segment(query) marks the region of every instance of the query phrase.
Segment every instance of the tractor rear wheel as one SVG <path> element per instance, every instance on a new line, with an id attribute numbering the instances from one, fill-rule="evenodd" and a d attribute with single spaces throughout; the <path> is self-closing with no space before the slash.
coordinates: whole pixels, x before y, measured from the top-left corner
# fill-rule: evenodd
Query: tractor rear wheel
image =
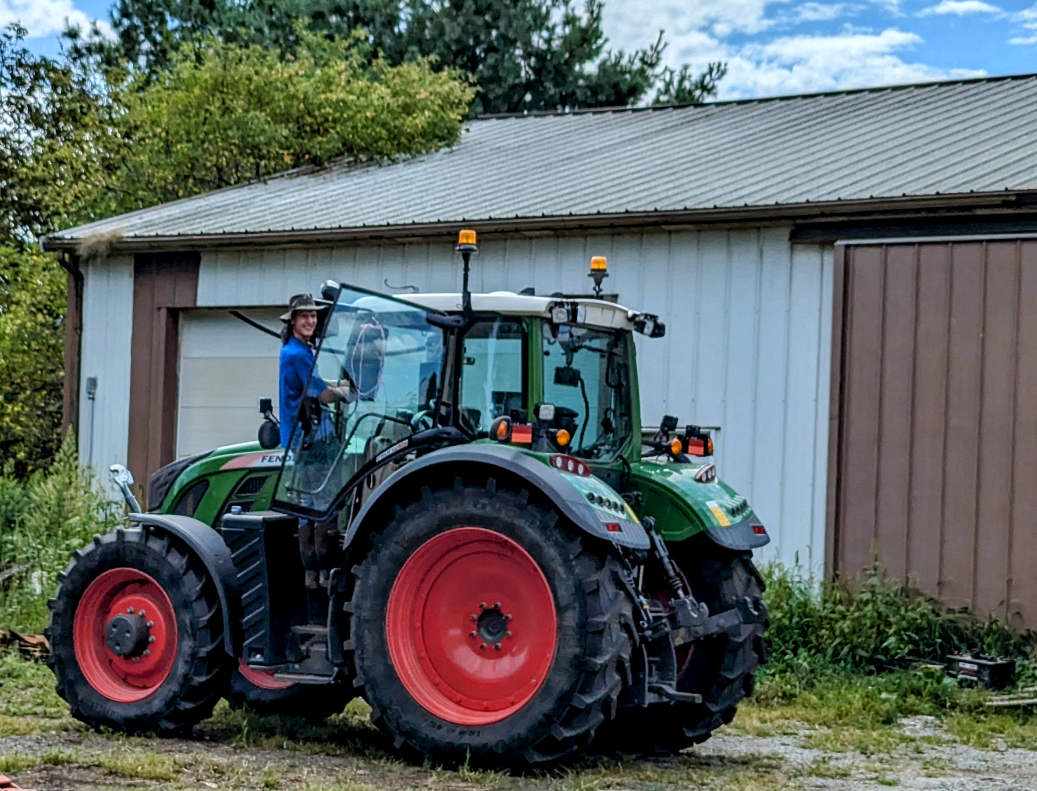
<path id="1" fill-rule="evenodd" d="M 528 502 L 527 492 L 498 491 L 492 478 L 485 486 L 464 486 L 459 479 L 451 490 L 422 490 L 422 499 L 397 511 L 355 572 L 350 638 L 359 691 L 372 707 L 372 720 L 392 737 L 396 748 L 443 764 L 540 764 L 587 747 L 599 725 L 613 717 L 631 655 L 632 602 L 621 586 L 620 565 L 605 545 L 588 540 L 545 505 Z"/>
<path id="2" fill-rule="evenodd" d="M 753 692 L 756 670 L 765 660 L 763 637 L 766 623 L 741 625 L 736 631 L 707 638 L 678 651 L 678 691 L 701 694 L 703 703 L 657 703 L 644 708 L 623 708 L 611 726 L 604 730 L 596 746 L 606 750 L 653 755 L 670 754 L 708 739 L 714 731 L 734 718 L 738 703 Z M 751 552 L 734 552 L 720 548 L 703 535 L 669 546 L 671 555 L 683 572 L 695 597 L 708 606 L 712 615 L 732 609 L 738 599 L 747 597 L 755 601 L 762 596 L 765 584 L 751 560 Z M 655 596 L 666 606 L 668 594 Z M 665 587 L 659 584 L 646 586 L 650 596 L 654 587 Z"/>
<path id="3" fill-rule="evenodd" d="M 274 715 L 303 718 L 315 724 L 323 723 L 328 717 L 342 712 L 352 697 L 352 690 L 345 684 L 323 685 L 297 684 L 276 679 L 271 672 L 248 667 L 242 660 L 231 678 L 227 698 L 231 709 L 251 711 L 261 716 Z"/>
<path id="4" fill-rule="evenodd" d="M 215 703 L 224 695 L 232 665 L 223 648 L 223 619 L 216 588 L 204 565 L 178 539 L 152 531 L 118 529 L 75 552 L 72 562 L 60 576 L 56 597 L 50 601 L 51 623 L 47 631 L 51 646 L 50 665 L 57 678 L 57 693 L 70 703 L 73 716 L 91 726 L 131 732 L 181 732 L 210 716 Z"/>

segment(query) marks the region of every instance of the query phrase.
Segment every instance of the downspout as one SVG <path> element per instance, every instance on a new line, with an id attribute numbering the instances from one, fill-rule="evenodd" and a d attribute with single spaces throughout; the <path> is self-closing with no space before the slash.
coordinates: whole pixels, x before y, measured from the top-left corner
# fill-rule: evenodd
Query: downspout
<path id="1" fill-rule="evenodd" d="M 79 428 L 79 393 L 81 366 L 82 309 L 83 305 L 84 275 L 80 267 L 79 257 L 66 251 L 58 251 L 57 256 L 58 263 L 69 275 L 68 303 L 65 316 L 66 330 L 64 353 L 64 365 L 65 375 L 63 399 L 63 421 L 66 428 L 70 428 L 78 433 Z M 74 317 L 74 324 L 69 321 L 70 316 Z"/>

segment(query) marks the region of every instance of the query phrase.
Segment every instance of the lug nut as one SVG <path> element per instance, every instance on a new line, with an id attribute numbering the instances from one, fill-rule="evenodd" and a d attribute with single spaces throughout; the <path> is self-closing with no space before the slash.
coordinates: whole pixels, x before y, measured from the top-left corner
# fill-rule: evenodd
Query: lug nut
<path id="1" fill-rule="evenodd" d="M 146 627 L 150 629 L 154 626 L 154 621 L 150 620 L 145 623 Z"/>
<path id="2" fill-rule="evenodd" d="M 150 649 L 145 649 L 143 652 L 143 656 L 150 656 L 150 653 L 151 655 Z"/>
<path id="3" fill-rule="evenodd" d="M 480 644 L 479 648 L 482 650 L 486 649 L 487 647 L 487 643 L 484 642 Z"/>
<path id="4" fill-rule="evenodd" d="M 475 638 L 477 636 L 477 632 L 476 631 L 472 631 L 467 635 L 471 638 Z"/>
<path id="5" fill-rule="evenodd" d="M 512 620 L 512 614 L 505 614 L 504 617 L 506 621 L 508 621 Z"/>
<path id="6" fill-rule="evenodd" d="M 479 609 L 485 610 L 487 606 L 486 602 L 481 602 L 479 606 L 481 608 Z"/>
<path id="7" fill-rule="evenodd" d="M 495 602 L 493 609 L 500 611 L 502 606 L 501 602 Z"/>
<path id="8" fill-rule="evenodd" d="M 502 648 L 502 643 L 498 642 L 494 644 L 494 646 L 495 650 L 500 651 Z"/>
<path id="9" fill-rule="evenodd" d="M 131 606 L 130 605 L 127 609 L 127 613 L 130 614 L 131 614 L 134 612 L 134 608 Z"/>
<path id="10" fill-rule="evenodd" d="M 141 618 L 144 618 L 146 615 L 146 610 L 145 610 L 142 608 L 138 613 Z"/>
<path id="11" fill-rule="evenodd" d="M 153 635 L 148 637 L 148 643 L 150 644 L 155 642 L 156 640 L 155 635 L 154 637 Z M 510 633 L 509 631 L 509 635 L 510 637 Z"/>
<path id="12" fill-rule="evenodd" d="M 472 614 L 471 613 L 470 618 L 472 621 L 476 621 L 478 620 L 478 616 L 476 614 Z"/>
<path id="13" fill-rule="evenodd" d="M 513 636 L 511 631 L 509 630 L 507 631 L 506 632 L 506 637 L 510 638 Z"/>

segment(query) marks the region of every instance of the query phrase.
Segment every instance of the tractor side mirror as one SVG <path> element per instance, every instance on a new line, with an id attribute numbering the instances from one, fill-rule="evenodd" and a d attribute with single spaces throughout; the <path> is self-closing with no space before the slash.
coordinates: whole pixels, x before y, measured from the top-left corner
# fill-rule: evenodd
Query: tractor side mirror
<path id="1" fill-rule="evenodd" d="M 261 424 L 258 431 L 258 440 L 261 447 L 265 450 L 273 449 L 278 447 L 280 443 L 280 424 L 273 412 L 272 402 L 272 398 L 259 398 L 259 411 L 264 416 L 264 420 Z"/>

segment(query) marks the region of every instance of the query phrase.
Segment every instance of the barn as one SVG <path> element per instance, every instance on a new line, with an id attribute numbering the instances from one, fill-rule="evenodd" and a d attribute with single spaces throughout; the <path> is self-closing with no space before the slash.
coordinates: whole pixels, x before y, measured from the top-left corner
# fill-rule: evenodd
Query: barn
<path id="1" fill-rule="evenodd" d="M 1017 625 L 1037 624 L 1037 329 L 1037 75 L 696 105 L 479 118 L 448 150 L 387 165 L 349 163 L 306 169 L 105 220 L 45 237 L 69 271 L 66 415 L 77 428 L 82 458 L 98 469 L 125 460 L 140 480 L 172 459 L 256 436 L 258 396 L 276 396 L 277 342 L 232 316 L 235 310 L 273 328 L 289 294 L 315 290 L 327 278 L 394 292 L 460 290 L 453 240 L 460 226 L 478 229 L 482 248 L 473 270 L 474 289 L 586 292 L 589 257 L 608 256 L 610 289 L 623 304 L 659 314 L 669 327 L 663 340 L 638 340 L 644 421 L 651 426 L 665 414 L 718 429 L 716 460 L 721 475 L 747 494 L 775 538 L 765 555 L 816 573 L 856 574 L 876 556 L 887 569 L 954 605 L 995 613 Z"/>

